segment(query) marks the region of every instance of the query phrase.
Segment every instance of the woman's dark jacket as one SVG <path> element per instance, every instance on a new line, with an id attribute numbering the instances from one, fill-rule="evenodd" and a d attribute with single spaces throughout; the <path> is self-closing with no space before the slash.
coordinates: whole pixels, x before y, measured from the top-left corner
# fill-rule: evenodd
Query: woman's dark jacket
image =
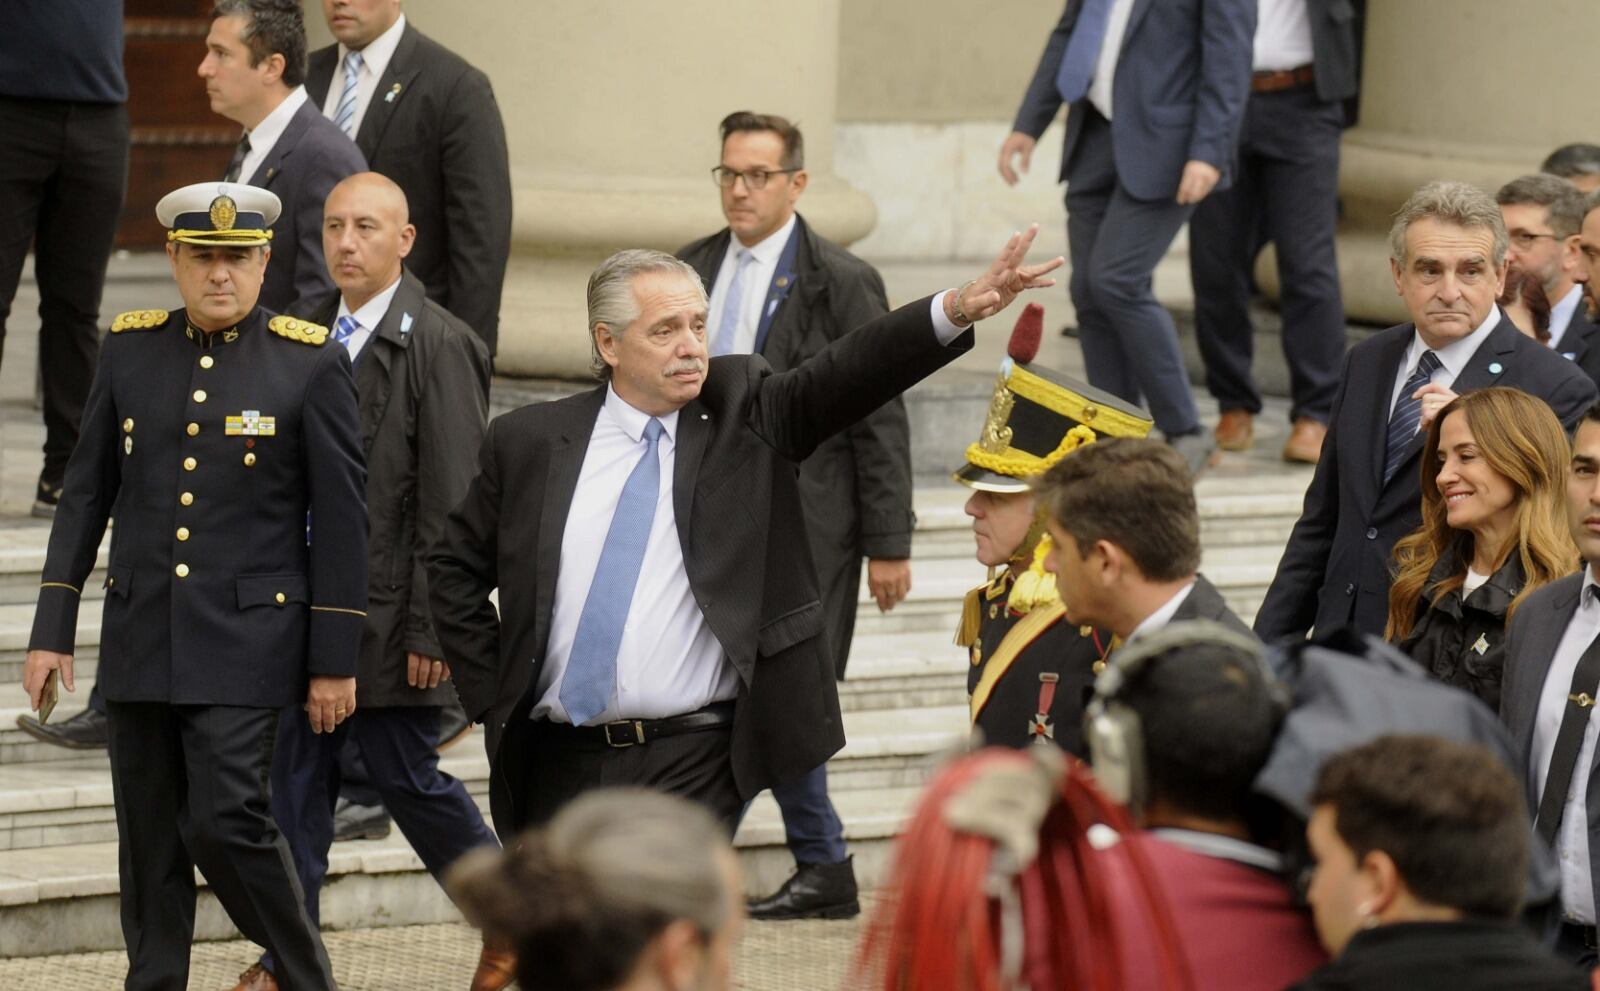
<path id="1" fill-rule="evenodd" d="M 1466 573 L 1466 565 L 1453 550 L 1443 554 L 1431 573 L 1419 601 L 1418 617 L 1412 631 L 1399 643 L 1402 649 L 1438 680 L 1472 691 L 1492 709 L 1498 712 L 1503 675 L 1506 614 L 1512 602 L 1526 581 L 1519 556 L 1514 554 L 1481 586 L 1465 596 L 1461 586 L 1440 595 L 1438 586 L 1453 575 Z"/>

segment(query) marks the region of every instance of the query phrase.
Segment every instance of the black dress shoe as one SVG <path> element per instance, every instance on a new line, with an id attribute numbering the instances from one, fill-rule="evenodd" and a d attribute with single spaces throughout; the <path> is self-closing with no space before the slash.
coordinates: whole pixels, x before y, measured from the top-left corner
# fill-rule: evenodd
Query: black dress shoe
<path id="1" fill-rule="evenodd" d="M 748 903 L 748 914 L 751 919 L 765 920 L 815 918 L 820 919 L 843 919 L 856 917 L 860 911 L 857 886 L 853 870 L 853 857 L 836 864 L 799 864 L 796 871 L 777 892 L 767 898 L 752 900 Z"/>
<path id="2" fill-rule="evenodd" d="M 63 491 L 63 485 L 59 483 L 52 484 L 41 477 L 38 486 L 35 501 L 30 511 L 32 516 L 45 519 L 53 519 Z"/>
<path id="3" fill-rule="evenodd" d="M 18 716 L 16 721 L 18 728 L 42 742 L 75 750 L 107 749 L 109 733 L 106 716 L 92 709 L 85 709 L 71 717 L 55 723 L 44 724 L 31 715 Z"/>
<path id="4" fill-rule="evenodd" d="M 381 839 L 388 836 L 392 827 L 391 816 L 384 807 L 360 805 L 339 797 L 334 808 L 334 840 Z"/>

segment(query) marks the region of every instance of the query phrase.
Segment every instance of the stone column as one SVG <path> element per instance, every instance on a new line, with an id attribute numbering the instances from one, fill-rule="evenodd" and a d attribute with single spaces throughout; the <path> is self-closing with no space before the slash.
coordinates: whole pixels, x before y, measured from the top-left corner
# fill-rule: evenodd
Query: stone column
<path id="1" fill-rule="evenodd" d="M 718 121 L 730 111 L 744 109 L 784 114 L 802 126 L 811 181 L 800 208 L 822 235 L 847 244 L 867 234 L 876 220 L 872 201 L 832 173 L 837 82 L 839 1 L 689 0 L 655 3 L 636 0 L 489 0 L 406 0 L 405 11 L 415 25 L 489 74 L 506 123 L 514 184 L 514 244 L 503 301 L 497 373 L 516 376 L 586 377 L 589 363 L 584 292 L 589 271 L 606 255 L 625 246 L 673 250 L 724 225 L 709 170 L 719 161 Z"/>

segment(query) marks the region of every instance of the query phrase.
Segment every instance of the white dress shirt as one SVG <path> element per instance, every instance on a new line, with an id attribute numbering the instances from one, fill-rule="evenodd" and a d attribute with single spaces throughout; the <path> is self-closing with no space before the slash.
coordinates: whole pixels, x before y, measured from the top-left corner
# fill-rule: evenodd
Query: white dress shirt
<path id="1" fill-rule="evenodd" d="M 388 287 L 381 291 L 354 312 L 350 310 L 345 299 L 341 296 L 336 319 L 352 315 L 359 324 L 358 328 L 345 344 L 353 363 L 365 344 L 387 313 L 400 284 L 401 280 L 398 276 Z"/>
<path id="2" fill-rule="evenodd" d="M 1253 43 L 1253 71 L 1280 71 L 1298 68 L 1313 63 L 1313 46 L 1307 0 L 1258 0 L 1258 21 Z"/>
<path id="3" fill-rule="evenodd" d="M 361 50 L 362 65 L 357 74 L 357 91 L 351 126 L 351 136 L 358 134 L 367 109 L 370 105 L 379 81 L 392 58 L 406 25 L 406 18 L 402 13 L 396 23 Z M 344 90 L 345 80 L 344 62 L 350 50 L 342 42 L 337 49 L 337 59 L 322 110 L 323 116 L 333 121 Z"/>
<path id="4" fill-rule="evenodd" d="M 248 131 L 250 150 L 243 161 L 239 177 L 240 182 L 249 183 L 282 134 L 293 115 L 308 98 L 303 86 L 294 87 L 278 106 L 259 122 L 255 128 Z"/>
<path id="5" fill-rule="evenodd" d="M 1134 0 L 1112 0 L 1112 5 L 1107 15 L 1106 30 L 1087 96 L 1094 107 L 1108 120 L 1112 119 L 1114 78 Z"/>
<path id="6" fill-rule="evenodd" d="M 759 323 L 763 316 L 769 289 L 782 253 L 796 224 L 796 215 L 792 214 L 787 222 L 769 236 L 747 249 L 735 235 L 731 235 L 724 258 L 716 276 L 708 305 L 708 315 L 720 324 L 723 308 L 738 268 L 738 255 L 741 250 L 748 250 L 754 259 L 745 267 L 737 329 L 728 353 L 753 353 Z M 723 329 L 718 325 L 708 327 L 707 342 L 721 342 Z"/>
<path id="7" fill-rule="evenodd" d="M 1600 632 L 1600 607 L 1586 589 L 1598 579 L 1592 565 L 1586 572 L 1585 586 L 1578 605 L 1555 652 L 1542 687 L 1533 730 L 1529 772 L 1536 787 L 1535 808 L 1540 804 L 1574 673 L 1582 654 Z M 1584 925 L 1595 925 L 1596 917 L 1588 838 L 1587 786 L 1596 746 L 1596 726 L 1591 709 L 1555 843 L 1561 878 L 1561 901 L 1566 919 Z"/>
<path id="8" fill-rule="evenodd" d="M 1192 592 L 1196 582 L 1191 580 L 1164 604 L 1148 616 L 1135 627 L 1127 639 L 1129 643 L 1141 636 L 1163 628 L 1171 622 L 1175 613 Z"/>
<path id="9" fill-rule="evenodd" d="M 1580 283 L 1572 287 L 1567 294 L 1553 304 L 1551 308 L 1548 327 L 1550 335 L 1548 346 L 1553 349 L 1557 349 L 1578 308 L 1582 301 L 1584 289 Z"/>
<path id="10" fill-rule="evenodd" d="M 1500 310 L 1494 306 L 1484 321 L 1470 334 L 1434 351 L 1440 363 L 1431 376 L 1430 383 L 1450 387 L 1465 368 L 1483 342 L 1498 323 Z M 1389 406 L 1391 412 L 1400 399 L 1403 386 L 1417 367 L 1422 355 L 1429 349 L 1419 332 L 1414 331 L 1412 340 L 1397 372 Z"/>

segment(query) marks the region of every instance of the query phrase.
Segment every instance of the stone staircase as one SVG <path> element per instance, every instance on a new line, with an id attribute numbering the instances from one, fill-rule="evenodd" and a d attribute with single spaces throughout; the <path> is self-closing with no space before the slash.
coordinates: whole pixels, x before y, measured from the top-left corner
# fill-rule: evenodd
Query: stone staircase
<path id="1" fill-rule="evenodd" d="M 982 580 L 962 507 L 967 492 L 951 483 L 931 483 L 917 491 L 919 526 L 914 542 L 913 591 L 895 611 L 881 615 L 863 590 L 848 678 L 840 687 L 848 744 L 829 766 L 831 791 L 846 827 L 862 882 L 870 886 L 881 876 L 900 824 L 939 757 L 959 746 L 966 727 L 964 655 L 950 643 L 965 591 Z M 14 728 L 16 716 L 28 711 L 18 685 L 48 529 L 29 521 L 0 522 L 0 700 L 16 703 L 0 709 L 0 956 L 25 956 L 119 947 L 116 828 L 105 754 L 73 752 L 41 745 Z M 1258 608 L 1300 504 L 1310 471 L 1257 467 L 1248 474 L 1220 471 L 1199 484 L 1205 572 L 1247 621 Z M 456 915 L 397 830 L 388 839 L 335 844 L 323 897 L 323 926 L 334 929 L 444 921 Z M 768 795 L 753 804 L 736 840 L 751 891 L 771 890 L 792 870 L 777 809 Z M 95 675 L 101 574 L 90 581 L 78 634 L 77 692 L 63 695 L 55 718 L 64 718 L 81 708 Z M 489 769 L 476 731 L 442 760 L 483 803 Z M 196 927 L 200 939 L 236 935 L 218 905 L 203 891 Z"/>

